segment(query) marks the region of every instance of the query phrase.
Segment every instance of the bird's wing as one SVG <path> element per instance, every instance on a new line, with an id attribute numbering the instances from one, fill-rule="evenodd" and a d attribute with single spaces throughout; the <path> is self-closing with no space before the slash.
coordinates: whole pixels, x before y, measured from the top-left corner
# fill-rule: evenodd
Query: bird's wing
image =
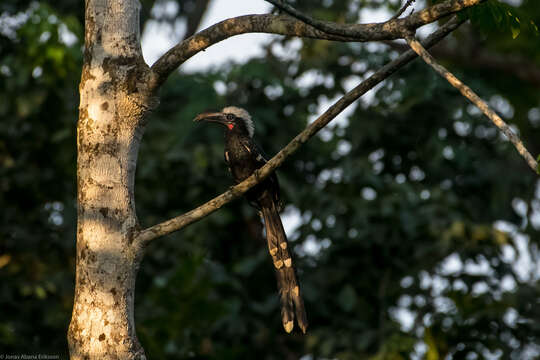
<path id="1" fill-rule="evenodd" d="M 245 148 L 252 156 L 255 160 L 256 161 L 259 168 L 266 164 L 267 160 L 267 156 L 264 152 L 252 139 L 248 138 L 244 138 L 240 141 Z"/>
<path id="2" fill-rule="evenodd" d="M 268 160 L 267 161 L 268 156 L 264 152 L 255 142 L 248 138 L 249 144 L 247 142 L 244 146 L 249 146 L 254 157 L 257 163 L 257 167 L 259 168 L 266 164 Z M 276 172 L 274 172 L 267 178 L 270 183 L 273 191 L 272 192 L 276 204 L 279 212 L 282 210 L 282 202 L 280 196 L 280 187 L 278 179 Z"/>
<path id="3" fill-rule="evenodd" d="M 226 151 L 224 153 L 224 159 L 228 169 L 229 173 L 232 174 L 232 171 L 230 166 L 229 153 L 230 152 Z"/>

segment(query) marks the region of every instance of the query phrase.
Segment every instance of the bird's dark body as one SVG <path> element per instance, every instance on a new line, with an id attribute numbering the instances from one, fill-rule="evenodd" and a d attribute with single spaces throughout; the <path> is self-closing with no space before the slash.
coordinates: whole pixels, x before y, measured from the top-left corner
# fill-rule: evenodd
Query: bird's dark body
<path id="1" fill-rule="evenodd" d="M 282 323 L 287 332 L 292 332 L 295 317 L 300 328 L 305 333 L 308 325 L 304 305 L 288 245 L 286 235 L 279 214 L 281 206 L 279 186 L 276 174 L 273 173 L 246 193 L 246 197 L 253 206 L 259 210 L 264 220 L 266 231 L 266 237 L 268 248 L 275 270 L 280 296 Z M 242 109 L 234 107 L 229 107 L 218 113 L 206 113 L 200 115 L 194 120 L 198 121 L 202 120 L 216 122 L 226 126 L 225 137 L 225 146 L 224 157 L 233 178 L 236 183 L 243 181 L 255 171 L 266 163 L 261 151 L 253 140 L 253 124 L 248 113 Z"/>
<path id="2" fill-rule="evenodd" d="M 244 137 L 239 130 L 233 129 L 225 133 L 225 161 L 235 182 L 238 183 L 244 180 L 252 174 L 257 169 L 264 165 L 266 161 L 252 139 Z M 276 174 L 272 173 L 269 177 L 248 191 L 246 197 L 253 206 L 260 210 L 262 206 L 268 206 L 272 200 L 280 203 L 279 185 Z"/>

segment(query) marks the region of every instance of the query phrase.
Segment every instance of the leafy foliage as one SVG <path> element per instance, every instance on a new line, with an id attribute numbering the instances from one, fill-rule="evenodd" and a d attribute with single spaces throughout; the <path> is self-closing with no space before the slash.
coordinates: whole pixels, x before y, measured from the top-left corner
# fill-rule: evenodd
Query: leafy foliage
<path id="1" fill-rule="evenodd" d="M 539 31 L 534 19 L 525 11 L 521 9 L 502 2 L 498 0 L 487 0 L 479 5 L 468 9 L 464 12 L 474 25 L 487 32 L 498 32 L 511 33 L 513 39 L 517 38 L 523 30 L 531 33 L 536 36 L 539 36 Z"/>
<path id="2" fill-rule="evenodd" d="M 71 310 L 73 287 L 75 205 L 75 134 L 77 98 L 76 88 L 81 66 L 80 42 L 66 43 L 62 34 L 70 33 L 74 39 L 81 39 L 80 27 L 72 16 L 63 17 L 47 5 L 32 5 L 28 11 L 17 15 L 20 23 L 13 27 L 4 27 L 0 36 L 0 93 L 0 189 L 0 279 L 2 318 L 0 326 L 0 348 L 7 353 L 33 349 L 65 354 L 65 331 Z"/>
<path id="3" fill-rule="evenodd" d="M 217 359 L 260 358 L 346 359 L 533 358 L 539 352 L 538 306 L 538 214 L 540 210 L 536 178 L 506 140 L 452 88 L 418 60 L 376 88 L 331 126 L 316 136 L 278 170 L 289 223 L 297 222 L 289 233 L 305 297 L 310 325 L 307 336 L 285 334 L 281 329 L 275 281 L 262 236 L 262 226 L 255 211 L 244 201 L 237 201 L 205 219 L 150 246 L 138 278 L 136 319 L 138 335 L 149 357 L 164 359 L 193 358 Z M 66 353 L 65 334 L 71 311 L 75 228 L 75 127 L 81 39 L 80 13 L 70 14 L 62 3 L 34 6 L 13 35 L 1 32 L 0 131 L 0 305 L 3 311 L 0 327 L 0 348 L 7 352 Z M 161 90 L 161 105 L 151 117 L 140 153 L 136 189 L 138 216 L 144 227 L 191 209 L 232 185 L 224 165 L 221 128 L 192 124 L 191 119 L 199 112 L 234 104 L 248 108 L 256 122 L 256 139 L 270 156 L 276 153 L 332 100 L 397 55 L 384 45 L 347 44 L 295 39 L 276 39 L 267 46 L 265 57 L 199 74 L 176 73 Z M 449 56 L 442 60 L 513 124 L 533 152 L 539 154 L 540 100 L 536 86 L 508 71 L 475 68 Z M 540 43 L 523 31 L 519 38 L 489 36 L 486 41 L 472 28 L 463 28 L 449 41 L 464 49 L 488 49 L 494 53 L 525 57 L 536 67 L 540 61 Z M 333 21 L 358 20 L 358 2 L 322 1 L 308 4 L 311 15 Z M 511 13 L 523 23 L 522 11 L 537 23 L 540 14 L 538 1 L 525 1 Z M 365 6 L 399 8 L 400 1 L 364 1 Z M 62 36 L 64 25 L 78 40 L 68 45 Z M 480 23 L 496 23 L 493 17 L 484 14 L 478 9 Z M 503 6 L 501 2 L 487 1 L 489 6 Z"/>

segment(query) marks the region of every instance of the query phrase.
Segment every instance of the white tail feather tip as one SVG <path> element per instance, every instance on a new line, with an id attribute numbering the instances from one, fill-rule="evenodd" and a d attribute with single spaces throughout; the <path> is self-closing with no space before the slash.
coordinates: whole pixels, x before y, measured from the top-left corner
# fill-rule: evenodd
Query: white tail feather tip
<path id="1" fill-rule="evenodd" d="M 284 260 L 284 263 L 286 267 L 290 267 L 292 266 L 292 262 L 291 258 L 287 258 L 289 259 Z"/>
<path id="2" fill-rule="evenodd" d="M 287 333 L 290 333 L 292 330 L 294 326 L 293 321 L 288 321 L 288 322 L 283 324 L 284 328 Z"/>

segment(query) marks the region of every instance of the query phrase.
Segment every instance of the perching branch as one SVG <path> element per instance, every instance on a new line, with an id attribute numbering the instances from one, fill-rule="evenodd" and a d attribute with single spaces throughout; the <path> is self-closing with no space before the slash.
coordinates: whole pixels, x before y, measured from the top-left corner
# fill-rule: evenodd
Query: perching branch
<path id="1" fill-rule="evenodd" d="M 160 86 L 175 69 L 192 56 L 223 40 L 236 35 L 248 33 L 265 33 L 339 41 L 375 41 L 402 38 L 419 27 L 471 6 L 476 5 L 486 0 L 447 0 L 409 16 L 399 19 L 391 19 L 383 23 L 359 24 L 339 24 L 312 19 L 296 12 L 300 20 L 286 15 L 246 15 L 225 20 L 201 31 L 176 45 L 158 59 L 152 67 L 147 80 L 150 89 L 157 90 Z M 274 5 L 278 6 L 278 1 L 270 0 Z M 305 21 L 306 17 L 310 21 Z"/>
<path id="2" fill-rule="evenodd" d="M 468 99 L 482 111 L 501 131 L 512 143 L 519 153 L 525 160 L 535 173 L 537 170 L 537 162 L 525 147 L 517 134 L 513 132 L 506 122 L 505 122 L 489 107 L 487 103 L 483 100 L 467 86 L 458 79 L 445 68 L 436 62 L 436 61 L 426 49 L 413 37 L 408 36 L 406 39 L 411 48 L 429 65 L 444 78 L 454 87 L 460 91 L 462 95 Z"/>
<path id="3" fill-rule="evenodd" d="M 361 96 L 415 58 L 416 54 L 412 50 L 408 50 L 393 61 L 387 64 L 342 97 L 312 123 L 308 126 L 262 167 L 245 180 L 220 195 L 200 206 L 186 213 L 141 231 L 134 238 L 134 249 L 139 249 L 145 246 L 152 240 L 181 229 L 197 221 L 210 214 L 229 202 L 239 197 L 268 176 L 302 145 L 306 142 L 340 113 Z M 430 36 L 424 41 L 424 46 L 428 48 L 434 45 L 462 24 L 463 20 L 459 21 L 454 17 Z"/>

